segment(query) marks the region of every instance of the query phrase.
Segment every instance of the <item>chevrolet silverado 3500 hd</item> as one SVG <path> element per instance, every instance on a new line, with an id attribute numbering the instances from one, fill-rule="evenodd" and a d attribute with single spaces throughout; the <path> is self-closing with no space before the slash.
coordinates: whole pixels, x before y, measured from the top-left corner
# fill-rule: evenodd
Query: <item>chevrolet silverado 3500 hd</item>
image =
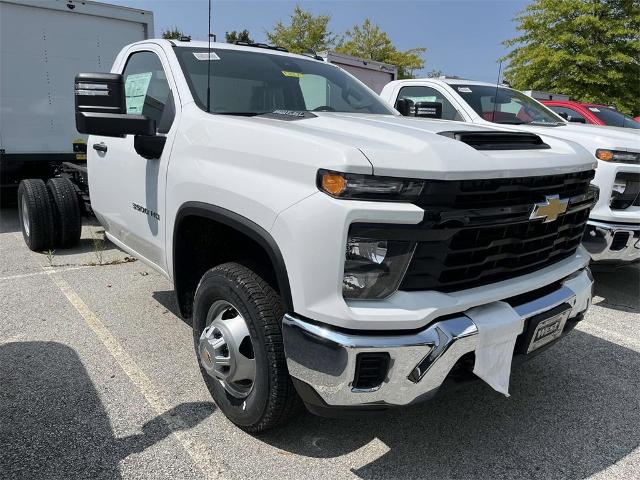
<path id="1" fill-rule="evenodd" d="M 204 380 L 219 408 L 239 427 L 255 433 L 286 421 L 303 402 L 312 412 L 326 414 L 345 409 L 380 409 L 429 399 L 444 383 L 478 376 L 506 395 L 513 358 L 526 359 L 576 326 L 591 302 L 592 279 L 580 240 L 598 191 L 590 187 L 595 161 L 580 146 L 557 139 L 464 124 L 401 117 L 368 88 L 336 66 L 274 48 L 195 42 L 155 40 L 130 44 L 118 55 L 110 74 L 78 74 L 75 85 L 77 130 L 89 134 L 88 168 L 91 206 L 111 242 L 146 262 L 173 281 L 181 314 L 192 321 L 195 349 Z M 47 228 L 59 233 L 65 222 L 37 181 L 23 181 L 19 195 L 24 237 L 31 247 L 48 245 Z"/>

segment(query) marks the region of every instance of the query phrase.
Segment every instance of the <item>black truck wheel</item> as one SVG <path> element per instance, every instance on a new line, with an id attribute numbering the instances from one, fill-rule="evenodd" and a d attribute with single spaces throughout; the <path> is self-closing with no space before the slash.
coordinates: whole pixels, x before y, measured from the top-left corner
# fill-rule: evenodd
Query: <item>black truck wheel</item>
<path id="1" fill-rule="evenodd" d="M 18 188 L 18 205 L 20 221 L 24 240 L 28 247 L 33 251 L 39 252 L 54 248 L 54 229 L 53 206 L 46 186 L 43 180 L 39 179 L 27 179 L 21 181 Z"/>
<path id="2" fill-rule="evenodd" d="M 211 269 L 204 274 L 197 288 L 194 301 L 193 332 L 196 352 L 204 380 L 215 402 L 228 419 L 246 431 L 255 433 L 269 429 L 283 423 L 300 410 L 302 405 L 287 370 L 280 326 L 284 310 L 280 297 L 263 279 L 250 269 L 235 263 L 226 263 Z"/>
<path id="3" fill-rule="evenodd" d="M 66 178 L 53 178 L 48 180 L 47 184 L 47 188 L 53 202 L 55 245 L 62 248 L 68 248 L 74 246 L 79 242 L 81 235 L 82 222 L 80 205 L 76 191 L 71 181 Z"/>

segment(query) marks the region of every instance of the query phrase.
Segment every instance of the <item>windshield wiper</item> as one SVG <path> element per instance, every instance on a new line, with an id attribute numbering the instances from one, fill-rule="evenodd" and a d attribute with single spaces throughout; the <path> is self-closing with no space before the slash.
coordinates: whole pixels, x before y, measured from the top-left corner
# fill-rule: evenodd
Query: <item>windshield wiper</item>
<path id="1" fill-rule="evenodd" d="M 212 113 L 220 115 L 226 115 L 245 116 L 250 117 L 260 115 L 267 113 L 271 113 L 269 112 L 217 112 L 213 111 L 215 112 L 210 112 Z"/>
<path id="2" fill-rule="evenodd" d="M 562 126 L 566 124 L 563 122 L 552 122 L 536 121 L 532 121 L 530 122 L 526 122 L 526 124 L 540 126 L 553 126 L 551 127 Z"/>

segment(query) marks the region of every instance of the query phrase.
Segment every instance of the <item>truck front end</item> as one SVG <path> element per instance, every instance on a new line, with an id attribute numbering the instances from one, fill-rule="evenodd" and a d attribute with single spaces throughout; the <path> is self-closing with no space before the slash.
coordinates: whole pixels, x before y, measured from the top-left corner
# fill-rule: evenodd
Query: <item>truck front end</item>
<path id="1" fill-rule="evenodd" d="M 601 195 L 592 212 L 585 234 L 583 243 L 595 262 L 611 264 L 626 264 L 640 262 L 640 149 L 618 147 L 598 148 L 594 147 L 595 154 L 599 161 L 595 181 L 601 190 Z M 640 135 L 632 134 L 637 136 L 640 143 Z"/>
<path id="2" fill-rule="evenodd" d="M 582 148 L 559 141 L 550 146 L 534 135 L 498 132 L 460 126 L 425 140 L 424 149 L 401 162 L 380 145 L 360 148 L 373 165 L 373 175 L 318 170 L 317 184 L 320 191 L 283 212 L 274 223 L 273 234 L 283 246 L 284 259 L 297 257 L 290 273 L 295 311 L 284 316 L 282 330 L 289 371 L 307 407 L 320 415 L 346 409 L 378 409 L 415 403 L 430 398 L 442 387 L 480 377 L 499 392 L 507 394 L 512 363 L 531 358 L 574 328 L 591 303 L 593 279 L 588 267 L 589 256 L 580 243 L 599 190 L 591 186 L 595 166 Z M 400 121 L 389 120 L 387 141 L 394 141 Z M 404 119 L 404 124 L 416 129 L 425 121 Z"/>

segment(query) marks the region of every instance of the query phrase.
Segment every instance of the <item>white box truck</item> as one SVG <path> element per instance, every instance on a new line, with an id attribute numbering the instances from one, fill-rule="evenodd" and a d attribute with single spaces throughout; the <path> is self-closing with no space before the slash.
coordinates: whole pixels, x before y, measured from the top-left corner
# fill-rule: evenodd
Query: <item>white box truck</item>
<path id="1" fill-rule="evenodd" d="M 149 11 L 88 1 L 46 0 L 1 0 L 0 5 L 0 185 L 15 185 L 21 178 L 34 177 L 46 178 L 52 175 L 62 162 L 86 159 L 86 136 L 79 135 L 75 127 L 73 78 L 78 71 L 107 71 L 124 45 L 152 37 L 154 33 L 153 14 Z"/>
<path id="2" fill-rule="evenodd" d="M 390 82 L 398 79 L 397 68 L 395 65 L 360 58 L 344 54 L 331 51 L 319 52 L 319 56 L 326 62 L 336 65 L 350 73 L 378 94 L 380 94 L 384 86 Z"/>

